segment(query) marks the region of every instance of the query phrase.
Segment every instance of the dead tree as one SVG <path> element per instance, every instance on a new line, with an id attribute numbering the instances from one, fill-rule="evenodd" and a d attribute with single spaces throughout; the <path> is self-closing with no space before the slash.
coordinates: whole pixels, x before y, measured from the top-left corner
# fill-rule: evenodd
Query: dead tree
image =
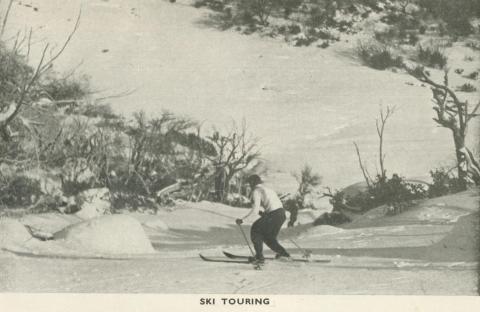
<path id="1" fill-rule="evenodd" d="M 70 42 L 79 26 L 81 14 L 79 13 L 74 27 L 61 47 L 55 52 L 48 43 L 44 46 L 40 55 L 40 59 L 34 68 L 22 71 L 19 75 L 23 75 L 20 78 L 9 82 L 14 84 L 11 94 L 4 95 L 0 104 L 0 135 L 3 140 L 9 142 L 16 134 L 11 130 L 11 126 L 20 114 L 24 108 L 32 105 L 40 92 L 39 83 L 45 73 L 49 71 L 55 62 L 63 53 Z M 31 31 L 20 39 L 20 33 L 18 33 L 11 52 L 14 56 L 23 57 L 28 63 L 30 54 L 32 33 Z M 8 16 L 8 11 L 4 19 L 0 34 L 3 34 Z M 21 53 L 23 49 L 27 49 L 25 53 Z M 26 64 L 20 64 L 20 66 L 26 67 Z"/>
<path id="2" fill-rule="evenodd" d="M 225 135 L 220 134 L 217 130 L 207 139 L 214 145 L 216 151 L 216 156 L 207 156 L 215 169 L 215 187 L 216 199 L 223 202 L 226 196 L 229 192 L 230 182 L 235 175 L 246 168 L 256 160 L 260 155 L 257 144 L 257 139 L 248 135 L 245 122 L 243 122 L 240 129 L 234 124 L 230 132 Z"/>
<path id="3" fill-rule="evenodd" d="M 383 145 L 384 131 L 386 123 L 389 117 L 393 114 L 395 108 L 391 108 L 387 106 L 385 113 L 382 108 L 380 111 L 380 120 L 376 118 L 376 128 L 379 139 L 379 155 L 380 175 L 383 181 L 387 180 L 386 179 L 386 171 L 384 166 L 385 156 L 386 156 L 383 151 Z"/>
<path id="4" fill-rule="evenodd" d="M 363 176 L 368 188 L 370 189 L 372 185 L 373 182 L 369 174 L 367 169 L 364 164 L 362 160 L 358 145 L 356 144 L 358 143 L 354 142 L 353 143 L 355 147 L 359 163 L 360 168 L 362 172 Z"/>
<path id="5" fill-rule="evenodd" d="M 437 115 L 433 119 L 439 126 L 449 129 L 452 133 L 454 144 L 457 163 L 456 165 L 458 177 L 460 181 L 462 189 L 466 189 L 468 182 L 473 181 L 476 185 L 480 185 L 480 165 L 466 145 L 466 139 L 469 123 L 474 118 L 480 116 L 477 112 L 480 107 L 480 101 L 471 109 L 467 100 L 461 101 L 457 95 L 449 86 L 448 71 L 444 72 L 443 83 L 438 83 L 432 80 L 428 72 L 425 71 L 423 67 L 418 67 L 414 69 L 409 69 L 409 73 L 421 82 L 428 84 L 431 88 L 434 106 L 433 109 Z"/>
<path id="6" fill-rule="evenodd" d="M 385 164 L 384 166 L 386 156 L 383 149 L 384 133 L 385 127 L 389 118 L 393 115 L 395 109 L 388 106 L 385 112 L 382 108 L 380 111 L 380 119 L 376 118 L 376 127 L 377 133 L 379 140 L 379 162 L 380 172 L 377 172 L 377 175 L 380 179 L 380 181 L 385 182 L 387 178 L 386 173 Z M 375 182 L 371 177 L 367 169 L 362 160 L 359 148 L 356 142 L 353 143 L 355 147 L 359 163 L 359 165 L 368 188 L 371 188 Z"/>

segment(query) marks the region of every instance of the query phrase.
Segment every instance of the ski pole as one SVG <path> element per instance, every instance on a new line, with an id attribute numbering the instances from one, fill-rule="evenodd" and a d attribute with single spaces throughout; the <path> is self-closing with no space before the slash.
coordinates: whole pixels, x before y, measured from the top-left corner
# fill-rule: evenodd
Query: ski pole
<path id="1" fill-rule="evenodd" d="M 240 229 L 240 230 L 242 233 L 246 243 L 249 248 L 251 253 L 254 258 L 255 256 L 253 249 L 251 247 L 247 237 L 243 229 L 240 224 L 237 224 Z"/>
<path id="2" fill-rule="evenodd" d="M 304 249 L 300 246 L 292 239 L 290 238 L 289 240 L 302 252 L 304 257 L 308 259 L 311 256 L 312 252 L 311 250 Z"/>

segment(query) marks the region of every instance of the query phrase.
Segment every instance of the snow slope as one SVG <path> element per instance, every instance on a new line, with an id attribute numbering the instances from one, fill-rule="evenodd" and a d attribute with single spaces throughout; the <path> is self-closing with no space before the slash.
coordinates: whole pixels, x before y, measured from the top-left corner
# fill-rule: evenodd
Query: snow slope
<path id="1" fill-rule="evenodd" d="M 362 180 L 351 141 L 357 141 L 367 164 L 373 172 L 377 149 L 376 144 L 375 119 L 381 106 L 396 106 L 397 110 L 387 127 L 385 137 L 386 164 L 390 172 L 398 172 L 406 176 L 424 176 L 433 167 L 446 163 L 454 158 L 450 133 L 436 126 L 431 119 L 434 113 L 430 104 L 430 91 L 405 74 L 374 70 L 363 66 L 351 55 L 354 42 L 342 42 L 329 49 L 291 47 L 281 40 L 242 35 L 233 31 L 221 31 L 208 25 L 208 10 L 191 8 L 186 1 L 172 3 L 156 0 L 30 0 L 30 4 L 38 10 L 17 3 L 12 11 L 7 30 L 7 34 L 14 35 L 18 29 L 33 27 L 35 44 L 32 48 L 32 63 L 45 42 L 60 44 L 67 36 L 81 7 L 81 25 L 65 52 L 57 62 L 57 70 L 68 71 L 77 68 L 77 73 L 91 76 L 94 89 L 105 91 L 100 96 L 134 90 L 134 94 L 110 100 L 116 110 L 127 114 L 139 109 L 155 114 L 165 109 L 190 116 L 204 123 L 207 132 L 214 123 L 220 128 L 229 126 L 234 118 L 238 121 L 245 117 L 252 132 L 261 139 L 263 155 L 271 162 L 274 169 L 281 169 L 288 176 L 290 171 L 299 169 L 306 161 L 324 176 L 324 183 L 335 188 Z M 478 57 L 466 48 L 454 46 L 451 52 L 454 68 L 461 67 L 467 72 L 478 67 Z M 292 178 L 281 181 L 273 176 L 271 181 L 292 187 Z M 470 54 L 475 59 L 467 64 L 460 55 Z"/>

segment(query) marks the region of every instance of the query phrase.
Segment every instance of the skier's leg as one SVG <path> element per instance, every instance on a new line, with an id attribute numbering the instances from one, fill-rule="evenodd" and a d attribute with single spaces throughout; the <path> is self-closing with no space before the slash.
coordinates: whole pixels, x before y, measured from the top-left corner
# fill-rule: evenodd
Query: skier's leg
<path id="1" fill-rule="evenodd" d="M 264 258 L 263 253 L 263 243 L 265 238 L 264 237 L 264 232 L 263 228 L 265 224 L 263 218 L 260 218 L 253 223 L 251 229 L 251 240 L 254 246 L 255 252 L 255 258 L 259 259 L 263 259 Z"/>
<path id="2" fill-rule="evenodd" d="M 265 236 L 265 244 L 272 250 L 277 253 L 277 255 L 288 257 L 290 256 L 283 246 L 281 246 L 277 239 L 277 237 L 282 226 L 286 219 L 285 212 L 282 208 L 271 213 L 268 217 L 268 230 Z"/>

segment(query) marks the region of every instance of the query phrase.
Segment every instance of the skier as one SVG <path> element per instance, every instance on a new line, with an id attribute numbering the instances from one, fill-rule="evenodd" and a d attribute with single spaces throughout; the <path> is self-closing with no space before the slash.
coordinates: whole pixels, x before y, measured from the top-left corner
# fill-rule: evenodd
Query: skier
<path id="1" fill-rule="evenodd" d="M 276 193 L 271 189 L 264 186 L 262 180 L 258 175 L 255 174 L 248 177 L 247 181 L 251 188 L 252 207 L 248 214 L 242 218 L 236 219 L 236 224 L 241 225 L 246 218 L 258 211 L 261 217 L 252 224 L 251 231 L 251 238 L 256 254 L 249 260 L 257 262 L 264 262 L 263 249 L 263 242 L 276 253 L 276 258 L 279 259 L 291 260 L 290 256 L 286 250 L 281 246 L 277 240 L 278 233 L 286 219 L 285 211 L 281 201 Z M 263 207 L 264 211 L 259 211 Z"/>

